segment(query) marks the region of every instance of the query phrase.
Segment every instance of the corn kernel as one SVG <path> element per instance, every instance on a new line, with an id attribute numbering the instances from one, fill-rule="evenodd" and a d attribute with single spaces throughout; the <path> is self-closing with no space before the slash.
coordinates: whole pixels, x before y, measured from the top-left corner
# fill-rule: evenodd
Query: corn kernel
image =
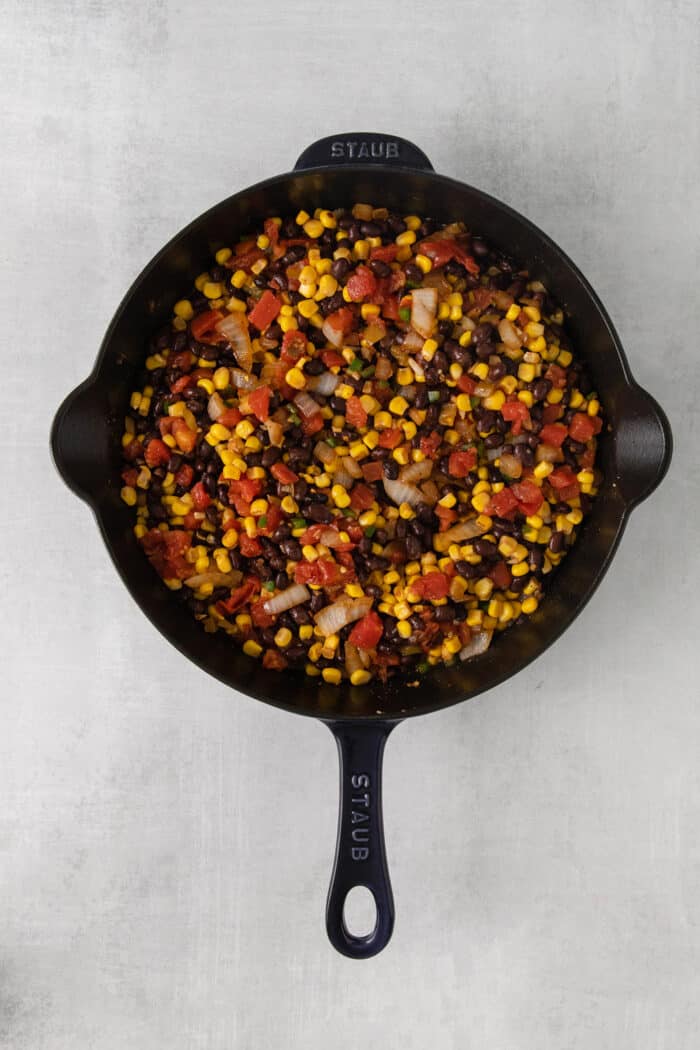
<path id="1" fill-rule="evenodd" d="M 262 648 L 258 643 L 251 639 L 248 639 L 242 647 L 245 654 L 251 657 L 255 658 L 259 657 L 262 652 Z"/>
<path id="2" fill-rule="evenodd" d="M 476 583 L 474 587 L 474 592 L 480 600 L 485 600 L 489 599 L 493 590 L 493 581 L 487 577 L 481 577 Z"/>
<path id="3" fill-rule="evenodd" d="M 490 410 L 498 411 L 505 402 L 505 394 L 502 389 L 497 389 L 493 394 L 483 399 L 483 407 Z"/>
<path id="4" fill-rule="evenodd" d="M 409 461 L 409 453 L 406 447 L 400 446 L 392 451 L 392 457 L 400 466 L 406 465 Z"/>
<path id="5" fill-rule="evenodd" d="M 523 307 L 523 311 L 530 320 L 537 323 L 541 320 L 541 316 L 540 311 L 537 307 L 528 305 L 528 306 Z"/>
<path id="6" fill-rule="evenodd" d="M 423 274 L 426 274 L 430 272 L 433 264 L 430 258 L 424 254 L 418 253 L 414 259 L 414 263 L 419 267 Z"/>
<path id="7" fill-rule="evenodd" d="M 435 339 L 429 338 L 424 341 L 421 353 L 425 360 L 431 361 L 439 347 Z"/>
<path id="8" fill-rule="evenodd" d="M 132 486 L 126 485 L 121 488 L 120 494 L 123 501 L 129 506 L 134 506 L 137 501 L 137 496 L 136 489 Z"/>
<path id="9" fill-rule="evenodd" d="M 217 299 L 221 297 L 223 290 L 223 286 L 221 282 L 216 282 L 209 281 L 205 282 L 202 290 L 204 295 L 209 299 Z"/>
<path id="10" fill-rule="evenodd" d="M 402 247 L 409 246 L 415 243 L 416 239 L 416 235 L 415 231 L 411 229 L 409 229 L 399 234 L 395 239 L 396 244 Z"/>
<path id="11" fill-rule="evenodd" d="M 587 409 L 587 414 L 592 417 L 594 417 L 598 415 L 600 408 L 600 404 L 597 399 L 593 398 L 588 402 Z"/>
<path id="12" fill-rule="evenodd" d="M 514 303 L 508 308 L 505 316 L 508 321 L 515 321 L 519 317 L 520 313 L 520 308 L 518 304 Z"/>
<path id="13" fill-rule="evenodd" d="M 184 299 L 177 302 L 174 307 L 174 312 L 176 316 L 187 321 L 191 320 L 194 315 L 194 311 L 191 302 L 188 300 Z"/>
<path id="14" fill-rule="evenodd" d="M 255 429 L 253 423 L 247 419 L 242 419 L 235 427 L 235 435 L 244 440 L 245 440 L 253 434 Z M 216 426 L 221 424 L 213 424 Z"/>
<path id="15" fill-rule="evenodd" d="M 538 607 L 538 603 L 537 599 L 531 596 L 525 598 L 521 605 L 521 609 L 522 613 L 529 615 L 535 612 Z"/>
<path id="16" fill-rule="evenodd" d="M 310 219 L 310 214 L 302 209 L 297 214 L 295 218 L 296 224 L 302 226 Z"/>
<path id="17" fill-rule="evenodd" d="M 563 398 L 563 391 L 557 388 L 553 388 L 547 393 L 546 399 L 549 404 L 557 404 L 561 402 Z"/>
<path id="18" fill-rule="evenodd" d="M 464 332 L 463 332 L 459 339 L 459 344 L 464 347 L 468 346 L 471 342 L 472 338 L 472 331 L 468 329 Z"/>
<path id="19" fill-rule="evenodd" d="M 285 627 L 281 627 L 276 633 L 274 637 L 275 644 L 280 648 L 286 648 L 292 642 L 292 631 Z"/>
<path id="20" fill-rule="evenodd" d="M 396 626 L 396 630 L 400 637 L 407 639 L 413 634 L 413 630 L 408 620 L 399 620 Z"/>
<path id="21" fill-rule="evenodd" d="M 314 219 L 310 219 L 303 223 L 303 228 L 306 235 L 312 238 L 316 238 L 321 237 L 324 231 L 324 225 L 318 220 Z"/>
<path id="22" fill-rule="evenodd" d="M 535 377 L 535 367 L 533 364 L 521 363 L 518 368 L 518 378 L 524 382 L 532 382 Z"/>
<path id="23" fill-rule="evenodd" d="M 331 491 L 331 496 L 336 506 L 340 508 L 347 507 L 350 503 L 350 497 L 347 492 L 347 490 L 341 485 L 337 484 L 332 486 Z"/>
<path id="24" fill-rule="evenodd" d="M 208 435 L 212 437 L 216 442 L 223 441 L 227 441 L 231 436 L 231 431 L 223 425 L 219 423 L 213 423 L 209 429 Z"/>
<path id="25" fill-rule="evenodd" d="M 223 534 L 221 542 L 224 547 L 228 549 L 232 548 L 238 543 L 238 532 L 234 529 L 229 529 Z"/>
<path id="26" fill-rule="evenodd" d="M 337 685 L 341 682 L 342 676 L 341 671 L 336 668 L 324 668 L 322 671 L 322 677 L 324 681 L 330 684 Z"/>

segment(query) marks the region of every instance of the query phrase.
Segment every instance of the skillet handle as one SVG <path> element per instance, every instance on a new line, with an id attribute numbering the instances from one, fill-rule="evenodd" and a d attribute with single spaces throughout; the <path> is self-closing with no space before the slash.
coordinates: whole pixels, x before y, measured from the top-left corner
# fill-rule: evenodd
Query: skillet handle
<path id="1" fill-rule="evenodd" d="M 294 167 L 294 171 L 320 167 L 353 164 L 370 164 L 380 166 L 400 167 L 432 172 L 434 168 L 425 153 L 411 142 L 399 137 L 367 132 L 328 136 L 318 140 L 305 149 L 299 157 Z"/>
<path id="2" fill-rule="evenodd" d="M 380 952 L 390 940 L 394 923 L 394 905 L 384 846 L 381 786 L 382 757 L 386 740 L 395 723 L 384 722 L 376 723 L 335 722 L 328 725 L 337 740 L 340 764 L 340 806 L 336 854 L 326 907 L 326 926 L 329 939 L 338 951 L 351 958 L 368 958 Z M 376 907 L 376 922 L 373 930 L 366 936 L 354 936 L 347 928 L 343 914 L 346 896 L 355 886 L 364 886 L 372 893 Z"/>
<path id="3" fill-rule="evenodd" d="M 645 390 L 634 383 L 629 389 L 624 400 L 622 420 L 615 436 L 616 448 L 616 463 L 620 489 L 628 505 L 632 507 L 648 497 L 664 478 L 672 457 L 673 442 L 671 429 L 665 413 L 656 400 Z"/>

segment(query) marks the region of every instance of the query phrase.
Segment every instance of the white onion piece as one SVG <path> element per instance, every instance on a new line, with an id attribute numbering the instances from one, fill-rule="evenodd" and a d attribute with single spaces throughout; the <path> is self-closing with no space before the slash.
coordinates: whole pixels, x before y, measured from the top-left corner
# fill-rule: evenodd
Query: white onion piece
<path id="1" fill-rule="evenodd" d="M 488 531 L 489 526 L 484 527 L 478 524 L 476 518 L 467 521 L 458 523 L 447 530 L 434 536 L 433 544 L 436 550 L 441 553 L 446 552 L 453 543 L 459 544 L 477 537 Z"/>
<path id="2" fill-rule="evenodd" d="M 250 372 L 253 364 L 253 353 L 248 330 L 247 318 L 240 312 L 232 312 L 217 323 L 215 327 L 217 332 L 229 342 L 232 348 L 239 366 L 246 372 Z"/>
<path id="3" fill-rule="evenodd" d="M 497 308 L 504 311 L 508 310 L 514 301 L 513 297 L 506 292 L 501 290 L 497 290 L 492 293 L 494 302 Z"/>
<path id="4" fill-rule="evenodd" d="M 255 376 L 240 369 L 233 368 L 229 370 L 230 372 L 231 384 L 240 390 L 249 391 L 256 388 L 258 381 Z"/>
<path id="5" fill-rule="evenodd" d="M 383 484 L 387 495 L 398 507 L 403 503 L 407 503 L 414 508 L 424 501 L 423 493 L 414 485 L 405 483 L 399 480 L 394 480 L 383 477 Z"/>
<path id="6" fill-rule="evenodd" d="M 393 369 L 391 361 L 388 357 L 381 356 L 378 357 L 375 369 L 375 378 L 379 380 L 386 380 L 392 375 Z"/>
<path id="7" fill-rule="evenodd" d="M 439 490 L 434 481 L 430 480 L 421 485 L 421 492 L 423 496 L 423 499 L 428 505 L 432 506 L 439 500 Z"/>
<path id="8" fill-rule="evenodd" d="M 416 376 L 418 378 L 424 380 L 425 374 L 423 368 L 416 358 L 412 357 L 408 357 L 408 364 Z"/>
<path id="9" fill-rule="evenodd" d="M 485 652 L 489 647 L 492 637 L 493 631 L 489 630 L 475 632 L 467 645 L 462 648 L 459 655 L 461 660 L 467 660 L 477 656 Z"/>
<path id="10" fill-rule="evenodd" d="M 324 441 L 320 440 L 314 447 L 313 454 L 317 459 L 325 465 L 327 465 L 335 461 L 337 457 L 334 449 Z"/>
<path id="11" fill-rule="evenodd" d="M 267 419 L 264 424 L 267 429 L 271 445 L 279 447 L 282 445 L 284 434 L 284 430 L 281 424 L 277 421 L 273 419 Z"/>
<path id="12" fill-rule="evenodd" d="M 207 411 L 209 417 L 212 421 L 216 421 L 226 410 L 226 407 L 219 393 L 215 391 L 208 400 Z"/>
<path id="13" fill-rule="evenodd" d="M 304 389 L 295 396 L 293 400 L 301 415 L 307 419 L 320 413 L 320 406 Z"/>
<path id="14" fill-rule="evenodd" d="M 400 345 L 399 349 L 404 350 L 409 352 L 422 350 L 424 339 L 415 331 L 411 330 L 407 331 Z"/>
<path id="15" fill-rule="evenodd" d="M 237 587 L 240 583 L 242 579 L 242 573 L 236 569 L 228 573 L 223 573 L 216 571 L 209 571 L 193 575 L 185 580 L 186 586 L 195 589 L 206 584 L 211 584 L 215 587 Z"/>
<path id="16" fill-rule="evenodd" d="M 399 395 L 404 397 L 407 401 L 411 402 L 415 399 L 416 393 L 416 386 L 413 384 L 405 386 L 399 386 L 397 391 Z"/>
<path id="17" fill-rule="evenodd" d="M 522 338 L 518 333 L 514 325 L 504 317 L 498 324 L 499 336 L 504 344 L 511 349 L 515 350 L 520 348 L 522 343 Z"/>
<path id="18" fill-rule="evenodd" d="M 310 376 L 307 381 L 308 388 L 317 394 L 326 397 L 330 396 L 336 388 L 339 382 L 339 377 L 331 372 L 327 371 L 317 376 Z"/>
<path id="19" fill-rule="evenodd" d="M 495 388 L 494 384 L 484 381 L 480 381 L 475 387 L 473 392 L 474 396 L 483 398 L 491 396 Z"/>
<path id="20" fill-rule="evenodd" d="M 432 472 L 433 467 L 433 463 L 430 459 L 426 459 L 420 462 L 408 464 L 402 467 L 399 473 L 399 481 L 406 484 L 414 483 L 428 478 Z"/>
<path id="21" fill-rule="evenodd" d="M 502 451 L 503 446 L 499 446 L 498 448 L 486 450 L 486 458 L 488 462 L 492 462 L 500 456 Z"/>
<path id="22" fill-rule="evenodd" d="M 543 461 L 553 463 L 562 461 L 564 457 L 560 448 L 545 444 L 539 444 L 535 451 L 535 458 L 538 463 Z"/>
<path id="23" fill-rule="evenodd" d="M 322 326 L 322 331 L 326 339 L 333 347 L 338 348 L 342 346 L 344 341 L 344 335 L 342 330 L 333 326 L 327 319 Z"/>
<path id="24" fill-rule="evenodd" d="M 271 615 L 277 615 L 303 603 L 311 599 L 311 594 L 304 584 L 293 584 L 287 588 L 266 601 L 263 604 L 264 611 Z"/>
<path id="25" fill-rule="evenodd" d="M 372 607 L 373 599 L 369 597 L 354 599 L 344 597 L 319 611 L 315 617 L 316 626 L 324 637 L 337 633 L 349 624 L 361 619 Z"/>
<path id="26" fill-rule="evenodd" d="M 360 658 L 359 650 L 351 642 L 346 642 L 344 648 L 345 664 L 348 677 L 350 677 L 355 671 L 363 669 L 363 664 Z"/>
<path id="27" fill-rule="evenodd" d="M 516 480 L 522 476 L 523 469 L 521 461 L 514 454 L 504 454 L 500 456 L 499 470 L 507 477 Z"/>
<path id="28" fill-rule="evenodd" d="M 426 339 L 430 337 L 433 331 L 437 311 L 438 295 L 437 288 L 423 287 L 411 291 L 411 313 L 410 324 L 413 329 Z"/>
<path id="29" fill-rule="evenodd" d="M 357 479 L 362 477 L 362 471 L 359 462 L 351 456 L 346 456 L 341 459 L 340 465 L 340 469 L 349 474 L 352 478 Z"/>
<path id="30" fill-rule="evenodd" d="M 354 479 L 350 473 L 340 465 L 333 476 L 334 484 L 340 484 L 343 488 L 348 489 L 352 487 Z"/>

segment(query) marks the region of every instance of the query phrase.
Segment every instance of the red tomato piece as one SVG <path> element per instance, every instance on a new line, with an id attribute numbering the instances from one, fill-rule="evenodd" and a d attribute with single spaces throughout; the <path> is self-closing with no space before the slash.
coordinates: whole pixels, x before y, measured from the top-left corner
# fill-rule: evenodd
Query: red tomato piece
<path id="1" fill-rule="evenodd" d="M 563 409 L 561 404 L 547 404 L 543 407 L 542 414 L 542 421 L 544 425 L 555 423 L 563 414 Z"/>
<path id="2" fill-rule="evenodd" d="M 353 311 L 350 307 L 342 307 L 327 316 L 324 323 L 328 324 L 332 328 L 337 331 L 346 334 L 351 331 L 355 323 L 355 315 Z M 341 358 L 341 363 L 345 363 Z"/>
<path id="3" fill-rule="evenodd" d="M 311 436 L 323 428 L 324 424 L 324 420 L 320 413 L 318 413 L 308 417 L 302 417 L 301 422 L 302 430 L 305 435 Z"/>
<path id="4" fill-rule="evenodd" d="M 217 420 L 217 422 L 229 428 L 235 427 L 243 418 L 239 408 L 227 408 Z"/>
<path id="5" fill-rule="evenodd" d="M 271 395 L 271 391 L 268 386 L 264 385 L 253 390 L 248 394 L 247 399 L 250 408 L 256 417 L 262 422 L 268 419 L 269 415 L 269 404 Z"/>
<path id="6" fill-rule="evenodd" d="M 602 425 L 602 421 L 597 417 L 591 417 L 583 413 L 576 413 L 573 417 L 569 426 L 569 434 L 573 440 L 582 443 L 586 443 L 595 435 L 600 432 Z"/>
<path id="7" fill-rule="evenodd" d="M 146 464 L 149 468 L 154 468 L 168 463 L 173 451 L 160 439 L 154 438 L 147 443 L 144 452 L 144 457 Z"/>
<path id="8" fill-rule="evenodd" d="M 271 466 L 270 473 L 280 484 L 287 485 L 293 484 L 299 480 L 298 475 L 282 462 L 278 461 Z"/>
<path id="9" fill-rule="evenodd" d="M 124 468 L 121 473 L 122 479 L 126 485 L 135 487 L 138 479 L 139 473 L 137 469 L 132 467 L 133 468 Z"/>
<path id="10" fill-rule="evenodd" d="M 371 508 L 374 501 L 374 494 L 370 488 L 366 485 L 360 483 L 354 485 L 350 493 L 350 506 L 357 511 L 363 511 Z"/>
<path id="11" fill-rule="evenodd" d="M 191 386 L 196 385 L 197 379 L 194 374 L 189 374 L 180 377 L 171 384 L 170 391 L 174 394 L 179 394 Z"/>
<path id="12" fill-rule="evenodd" d="M 390 428 L 380 432 L 378 443 L 379 447 L 393 449 L 401 443 L 404 438 L 403 432 L 398 428 Z"/>
<path id="13" fill-rule="evenodd" d="M 193 318 L 190 324 L 191 331 L 194 338 L 199 341 L 209 341 L 210 337 L 215 336 L 213 341 L 217 341 L 219 337 L 216 328 L 217 323 L 223 319 L 224 315 L 220 310 L 208 310 Z"/>
<path id="14" fill-rule="evenodd" d="M 266 289 L 248 316 L 249 321 L 262 332 L 275 320 L 279 313 L 282 305 L 281 301 L 268 289 Z"/>
<path id="15" fill-rule="evenodd" d="M 233 480 L 229 483 L 229 492 L 230 496 L 239 496 L 250 504 L 262 491 L 262 479 L 241 478 L 243 479 Z"/>
<path id="16" fill-rule="evenodd" d="M 456 511 L 452 508 L 443 507 L 439 503 L 433 508 L 440 521 L 439 531 L 442 532 L 446 531 L 454 521 L 456 521 L 458 516 Z"/>
<path id="17" fill-rule="evenodd" d="M 385 297 L 382 306 L 381 315 L 387 320 L 394 321 L 398 321 L 399 317 L 399 298 L 398 294 L 393 296 Z"/>
<path id="18" fill-rule="evenodd" d="M 364 266 L 360 266 L 351 274 L 346 283 L 348 294 L 353 302 L 359 302 L 372 297 L 376 291 L 377 287 L 377 282 L 375 276 L 369 268 Z"/>
<path id="19" fill-rule="evenodd" d="M 543 377 L 551 382 L 554 388 L 563 389 L 566 387 L 566 383 L 567 373 L 565 369 L 553 363 L 552 362 L 547 369 Z"/>
<path id="20" fill-rule="evenodd" d="M 180 450 L 186 453 L 190 452 L 194 449 L 197 440 L 197 436 L 196 432 L 190 429 L 184 419 L 177 417 L 173 419 L 172 428 L 172 434 Z"/>
<path id="21" fill-rule="evenodd" d="M 429 257 L 436 268 L 443 266 L 448 262 L 453 259 L 465 267 L 471 274 L 478 274 L 480 270 L 478 265 L 472 257 L 452 238 L 421 241 L 418 247 L 419 252 Z"/>
<path id="22" fill-rule="evenodd" d="M 271 669 L 277 671 L 285 670 L 288 666 L 288 662 L 279 650 L 268 649 L 263 653 L 262 660 L 262 666 L 266 669 Z"/>
<path id="23" fill-rule="evenodd" d="M 194 469 L 188 464 L 183 464 L 175 474 L 174 477 L 176 484 L 184 488 L 188 489 L 192 483 L 194 476 Z"/>
<path id="24" fill-rule="evenodd" d="M 172 355 L 168 360 L 168 366 L 179 371 L 187 372 L 191 370 L 196 360 L 192 352 L 188 350 L 184 350 Z"/>
<path id="25" fill-rule="evenodd" d="M 266 611 L 264 607 L 267 598 L 265 598 L 251 604 L 250 611 L 251 618 L 256 627 L 263 629 L 270 627 L 275 622 L 276 616 Z"/>
<path id="26" fill-rule="evenodd" d="M 223 615 L 227 616 L 232 614 L 240 609 L 247 604 L 250 598 L 256 593 L 259 588 L 259 581 L 248 581 L 237 589 L 233 591 L 229 598 L 216 603 L 216 609 Z"/>
<path id="27" fill-rule="evenodd" d="M 473 300 L 474 306 L 480 311 L 484 310 L 493 302 L 493 292 L 486 288 L 480 286 L 469 293 Z"/>
<path id="28" fill-rule="evenodd" d="M 290 330 L 284 333 L 281 350 L 280 360 L 286 364 L 295 362 L 306 353 L 306 338 L 303 332 L 296 330 Z"/>
<path id="29" fill-rule="evenodd" d="M 450 454 L 448 462 L 448 471 L 451 476 L 457 478 L 464 478 L 473 470 L 476 465 L 478 456 L 476 448 L 471 448 L 464 451 L 456 451 Z"/>
<path id="30" fill-rule="evenodd" d="M 556 447 L 561 447 L 568 434 L 567 428 L 561 424 L 551 423 L 542 427 L 539 434 L 541 441 L 548 445 Z"/>
<path id="31" fill-rule="evenodd" d="M 531 421 L 528 408 L 523 402 L 516 399 L 511 401 L 506 401 L 502 406 L 500 410 L 504 419 L 512 423 L 512 431 L 515 436 L 521 432 L 523 424 L 530 424 Z"/>
<path id="32" fill-rule="evenodd" d="M 329 559 L 319 558 L 314 562 L 302 561 L 297 564 L 294 571 L 294 578 L 296 583 L 307 583 L 319 586 L 330 586 L 339 582 L 341 578 L 341 571 L 337 563 Z"/>
<path id="33" fill-rule="evenodd" d="M 334 350 L 323 350 L 320 355 L 323 362 L 327 369 L 331 369 L 335 367 L 343 367 L 346 363 L 340 354 Z"/>
<path id="34" fill-rule="evenodd" d="M 471 376 L 464 374 L 459 377 L 457 383 L 458 389 L 462 392 L 472 396 L 477 385 L 477 382 Z"/>
<path id="35" fill-rule="evenodd" d="M 530 516 L 536 514 L 543 502 L 543 496 L 541 490 L 537 485 L 530 481 L 515 482 L 511 487 L 511 491 L 518 502 L 519 508 L 525 516 Z"/>
<path id="36" fill-rule="evenodd" d="M 190 511 L 184 516 L 183 521 L 184 528 L 194 531 L 199 525 L 199 519 L 193 510 Z"/>
<path id="37" fill-rule="evenodd" d="M 503 487 L 505 488 L 493 495 L 486 509 L 487 514 L 505 518 L 509 517 L 514 511 L 518 509 L 518 500 L 509 487 Z"/>
<path id="38" fill-rule="evenodd" d="M 371 650 L 375 648 L 382 636 L 383 632 L 383 623 L 379 615 L 373 609 L 356 623 L 349 635 L 348 640 L 350 643 L 360 649 Z"/>
<path id="39" fill-rule="evenodd" d="M 242 556 L 249 558 L 259 557 L 262 553 L 262 548 L 258 539 L 254 537 L 249 537 L 246 533 L 242 533 L 239 538 L 239 549 Z"/>
<path id="40" fill-rule="evenodd" d="M 381 461 L 375 460 L 370 460 L 363 463 L 361 467 L 364 480 L 371 483 L 382 480 L 383 476 L 383 469 Z"/>
<path id="41" fill-rule="evenodd" d="M 504 561 L 498 560 L 489 571 L 489 575 L 496 587 L 502 589 L 507 589 L 510 585 L 512 581 L 512 576 L 511 571 L 508 566 Z"/>
<path id="42" fill-rule="evenodd" d="M 377 260 L 389 263 L 395 260 L 398 250 L 398 245 L 394 244 L 378 247 L 371 249 L 370 254 L 370 260 Z"/>
<path id="43" fill-rule="evenodd" d="M 263 227 L 265 235 L 269 238 L 270 244 L 273 248 L 277 245 L 279 238 L 279 227 L 278 223 L 274 222 L 272 218 L 264 219 Z"/>
<path id="44" fill-rule="evenodd" d="M 210 505 L 212 501 L 203 484 L 201 481 L 195 484 L 190 491 L 192 497 L 195 511 L 203 511 Z"/>
<path id="45" fill-rule="evenodd" d="M 442 443 L 442 437 L 437 431 L 433 431 L 430 435 L 420 438 L 420 450 L 426 458 L 433 459 Z"/>
<path id="46" fill-rule="evenodd" d="M 565 466 L 556 469 L 548 476 L 547 480 L 550 484 L 557 492 L 560 499 L 567 500 L 579 495 L 580 487 L 575 474 L 570 467 Z"/>
<path id="47" fill-rule="evenodd" d="M 249 271 L 254 263 L 265 257 L 265 253 L 260 249 L 255 246 L 255 241 L 250 240 L 237 245 L 236 254 L 229 259 L 226 264 L 227 268 L 235 270 L 240 269 Z"/>
<path id="48" fill-rule="evenodd" d="M 188 531 L 170 529 L 166 531 L 151 529 L 142 537 L 141 542 L 144 550 L 156 571 L 165 579 L 175 578 L 184 579 L 193 574 L 192 565 L 186 560 L 185 555 L 191 544 L 191 535 Z"/>
<path id="49" fill-rule="evenodd" d="M 352 395 L 346 402 L 346 420 L 352 427 L 359 428 L 366 426 L 368 417 L 359 397 Z"/>
<path id="50" fill-rule="evenodd" d="M 415 591 L 419 596 L 428 600 L 433 600 L 445 598 L 449 591 L 449 578 L 442 572 L 435 571 L 411 580 L 410 589 Z"/>

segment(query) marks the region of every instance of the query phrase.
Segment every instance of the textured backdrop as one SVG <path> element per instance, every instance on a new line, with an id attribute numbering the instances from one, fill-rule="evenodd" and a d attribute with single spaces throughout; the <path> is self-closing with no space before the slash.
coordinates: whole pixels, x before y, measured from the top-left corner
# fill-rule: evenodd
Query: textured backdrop
<path id="1" fill-rule="evenodd" d="M 354 1050 L 359 1047 L 417 1050 L 696 1050 L 700 1022 L 700 703 L 698 699 L 698 225 L 698 10 L 695 2 L 428 3 L 274 4 L 5 0 L 0 31 L 2 138 L 3 377 L 0 422 L 4 469 L 0 577 L 4 604 L 0 772 L 0 1043 L 4 1050 Z M 336 822 L 336 755 L 327 729 L 236 696 L 188 664 L 155 633 L 119 583 L 87 511 L 59 482 L 47 454 L 50 418 L 63 395 L 87 373 L 117 301 L 144 262 L 190 218 L 235 190 L 290 167 L 300 150 L 317 136 L 359 128 L 405 135 L 424 148 L 439 171 L 470 181 L 520 209 L 553 236 L 586 272 L 613 315 L 637 376 L 669 411 L 678 444 L 671 472 L 659 494 L 635 512 L 620 552 L 595 599 L 555 648 L 496 693 L 397 729 L 387 749 L 386 832 L 397 903 L 396 936 L 382 957 L 356 964 L 335 954 L 324 939 L 323 908 Z"/>

